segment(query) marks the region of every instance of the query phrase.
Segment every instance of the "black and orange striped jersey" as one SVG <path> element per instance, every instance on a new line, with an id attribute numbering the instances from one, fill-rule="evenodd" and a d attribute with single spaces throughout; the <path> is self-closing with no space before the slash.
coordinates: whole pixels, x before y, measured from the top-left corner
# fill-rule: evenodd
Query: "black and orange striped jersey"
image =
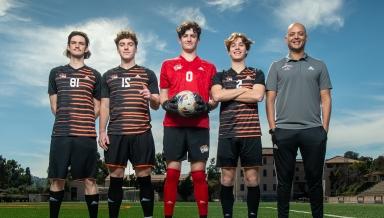
<path id="1" fill-rule="evenodd" d="M 158 82 L 154 72 L 144 67 L 136 65 L 129 69 L 125 69 L 119 66 L 108 71 L 103 75 L 102 82 L 102 91 L 101 98 L 109 98 L 110 106 L 110 110 L 108 128 L 108 134 L 117 135 L 126 135 L 139 134 L 145 132 L 151 128 L 150 122 L 151 120 L 150 116 L 149 101 L 143 97 L 143 95 L 139 93 L 145 85 L 152 94 L 159 94 Z"/>
<path id="2" fill-rule="evenodd" d="M 219 138 L 248 137 L 256 137 L 261 136 L 260 124 L 258 110 L 258 103 L 245 103 L 233 100 L 229 101 L 221 102 L 220 111 L 220 117 Z M 213 85 L 221 85 L 223 89 L 235 89 L 241 87 L 251 88 L 256 84 L 265 85 L 265 77 L 263 71 L 248 67 L 239 73 L 236 73 L 232 68 L 226 71 L 216 74 L 213 80 Z"/>
<path id="3" fill-rule="evenodd" d="M 57 67 L 51 70 L 49 77 L 48 94 L 53 95 L 57 94 L 57 108 L 55 117 L 55 121 L 52 133 L 52 136 L 77 136 L 96 137 L 94 103 L 93 98 L 100 100 L 101 90 L 101 76 L 99 72 L 87 66 L 84 66 L 78 69 L 75 69 L 69 65 Z"/>

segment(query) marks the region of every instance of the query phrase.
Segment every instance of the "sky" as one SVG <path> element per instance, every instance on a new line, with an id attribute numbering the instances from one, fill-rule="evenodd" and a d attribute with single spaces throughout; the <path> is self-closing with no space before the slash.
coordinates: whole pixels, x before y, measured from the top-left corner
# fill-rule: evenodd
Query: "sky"
<path id="1" fill-rule="evenodd" d="M 0 155 L 7 159 L 15 159 L 23 168 L 30 167 L 32 174 L 41 177 L 47 177 L 50 137 L 54 119 L 50 111 L 47 91 L 49 70 L 59 65 L 68 64 L 68 59 L 62 54 L 66 47 L 66 37 L 73 30 L 85 31 L 90 37 L 91 58 L 86 60 L 86 64 L 96 69 L 102 74 L 111 68 L 118 66 L 120 62 L 113 40 L 118 31 L 129 28 L 137 32 L 139 41 L 136 62 L 153 70 L 158 77 L 162 60 L 179 56 L 180 50 L 175 29 L 184 20 L 196 20 L 203 28 L 198 50 L 199 56 L 214 63 L 219 71 L 230 67 L 230 61 L 224 45 L 224 40 L 233 32 L 243 32 L 254 41 L 247 58 L 247 65 L 261 69 L 267 76 L 270 63 L 287 55 L 287 49 L 284 38 L 288 25 L 296 20 L 307 26 L 308 38 L 306 51 L 310 56 L 323 60 L 327 65 L 333 86 L 332 95 L 333 104 L 326 158 L 342 155 L 349 149 L 364 156 L 376 157 L 384 154 L 384 97 L 383 47 L 384 32 L 383 25 L 384 15 L 384 1 L 332 0 L 200 0 L 193 1 L 175 0 L 164 1 L 150 0 L 139 1 L 43 0 L 0 0 L 0 138 Z M 152 123 L 156 146 L 156 152 L 162 152 L 162 122 L 164 110 L 152 111 Z M 218 124 L 218 110 L 211 112 L 211 144 L 210 157 L 216 157 Z M 263 136 L 262 137 L 263 147 L 271 147 L 265 111 L 265 105 L 262 101 L 259 106 Z M 189 171 L 186 162 L 182 171 Z"/>

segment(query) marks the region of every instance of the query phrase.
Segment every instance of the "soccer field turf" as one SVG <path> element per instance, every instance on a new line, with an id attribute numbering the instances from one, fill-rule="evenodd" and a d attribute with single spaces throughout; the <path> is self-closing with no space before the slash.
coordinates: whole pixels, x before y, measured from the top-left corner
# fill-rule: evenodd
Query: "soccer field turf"
<path id="1" fill-rule="evenodd" d="M 325 204 L 325 217 L 329 217 L 348 218 L 352 217 L 357 218 L 384 218 L 384 205 L 364 204 Z M 0 218 L 39 218 L 48 217 L 48 202 L 43 203 L 0 203 Z M 81 202 L 64 202 L 60 214 L 60 218 L 84 218 L 88 217 L 85 203 Z M 198 218 L 196 204 L 191 202 L 177 202 L 175 210 L 174 218 Z M 139 203 L 123 202 L 120 213 L 120 218 L 139 218 L 143 217 L 140 205 Z M 290 218 L 311 218 L 309 204 L 305 203 L 291 203 L 291 207 Z M 260 204 L 258 216 L 260 218 L 268 218 L 277 217 L 276 207 L 276 203 L 263 203 Z M 234 209 L 234 218 L 247 218 L 247 215 L 246 203 L 236 203 Z M 221 212 L 221 208 L 219 203 L 209 203 L 209 218 L 218 218 L 222 217 Z M 108 210 L 106 202 L 101 202 L 99 209 L 99 218 L 108 218 Z M 162 212 L 162 203 L 160 202 L 155 204 L 154 218 L 159 218 L 163 217 Z"/>

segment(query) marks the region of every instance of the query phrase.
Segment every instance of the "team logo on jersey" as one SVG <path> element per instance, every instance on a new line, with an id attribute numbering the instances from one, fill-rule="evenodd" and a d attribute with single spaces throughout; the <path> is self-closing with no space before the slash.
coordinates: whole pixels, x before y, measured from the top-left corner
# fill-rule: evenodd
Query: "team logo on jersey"
<path id="1" fill-rule="evenodd" d="M 224 79 L 227 81 L 232 81 L 234 79 L 230 76 L 228 76 Z"/>
<path id="2" fill-rule="evenodd" d="M 174 70 L 177 71 L 182 69 L 182 65 L 180 64 L 176 64 L 178 65 L 174 65 Z"/>
<path id="3" fill-rule="evenodd" d="M 292 69 L 293 65 L 290 65 L 286 63 L 286 65 L 285 63 L 282 67 L 283 70 L 287 71 L 291 69 Z"/>
<path id="4" fill-rule="evenodd" d="M 209 148 L 208 145 L 204 145 L 200 146 L 200 150 L 202 154 L 203 153 L 209 152 Z"/>
<path id="5" fill-rule="evenodd" d="M 142 77 L 138 74 L 134 77 L 136 78 L 140 78 Z"/>
<path id="6" fill-rule="evenodd" d="M 65 73 L 61 73 L 57 76 L 60 78 L 66 78 L 66 74 Z"/>
<path id="7" fill-rule="evenodd" d="M 314 71 L 312 70 L 316 70 L 311 66 L 310 67 L 309 65 L 308 70 Z"/>
<path id="8" fill-rule="evenodd" d="M 86 80 L 90 80 L 92 79 L 88 76 L 85 76 L 84 79 Z"/>
<path id="9" fill-rule="evenodd" d="M 198 70 L 205 71 L 203 67 L 200 66 L 198 69 Z"/>
<path id="10" fill-rule="evenodd" d="M 252 78 L 252 77 L 248 75 L 245 79 L 246 80 L 251 80 Z"/>
<path id="11" fill-rule="evenodd" d="M 117 79 L 118 78 L 117 74 L 112 74 L 110 77 L 110 79 L 114 80 L 112 79 Z"/>

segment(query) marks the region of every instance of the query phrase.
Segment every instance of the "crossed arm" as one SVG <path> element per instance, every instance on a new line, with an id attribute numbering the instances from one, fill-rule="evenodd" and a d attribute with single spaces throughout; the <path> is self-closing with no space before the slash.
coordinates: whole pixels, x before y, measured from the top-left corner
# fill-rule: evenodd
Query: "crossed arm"
<path id="1" fill-rule="evenodd" d="M 257 84 L 253 85 L 252 89 L 242 87 L 235 89 L 226 89 L 221 86 L 222 85 L 216 84 L 218 85 L 213 85 L 211 89 L 213 100 L 217 102 L 223 102 L 232 100 L 241 102 L 246 103 L 256 103 L 262 101 L 264 97 L 265 90 L 265 86 L 260 84 Z"/>

